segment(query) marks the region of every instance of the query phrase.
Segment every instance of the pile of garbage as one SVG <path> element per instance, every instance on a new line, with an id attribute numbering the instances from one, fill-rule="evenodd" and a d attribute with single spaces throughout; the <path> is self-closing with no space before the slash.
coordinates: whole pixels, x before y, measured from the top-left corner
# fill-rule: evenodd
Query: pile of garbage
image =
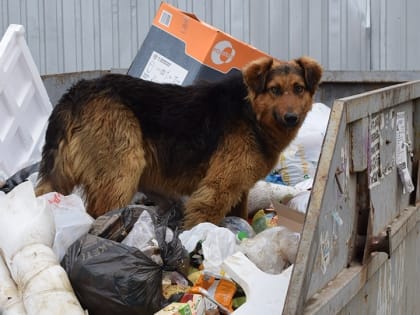
<path id="1" fill-rule="evenodd" d="M 249 260 L 263 272 L 277 275 L 293 263 L 299 240 L 299 234 L 277 225 L 274 212 L 257 212 L 251 222 L 237 217 L 226 217 L 219 226 L 209 223 L 202 223 L 189 230 L 180 232 L 177 222 L 179 203 L 163 214 L 155 205 L 134 205 L 112 211 L 94 220 L 86 213 L 82 199 L 76 194 L 65 196 L 58 193 L 49 193 L 36 198 L 31 180 L 26 180 L 11 189 L 9 185 L 3 185 L 0 195 L 0 246 L 2 253 L 0 264 L 0 310 L 5 314 L 40 314 L 42 308 L 42 314 L 83 314 L 86 309 L 91 314 L 175 314 L 168 309 L 175 309 L 182 314 L 203 314 L 210 309 L 215 314 L 229 314 L 246 302 L 246 294 L 243 288 L 226 271 L 226 260 L 238 253 L 244 254 L 245 264 Z"/>
<path id="2" fill-rule="evenodd" d="M 268 177 L 255 185 L 249 195 L 249 218 L 227 217 L 217 226 L 210 223 L 202 223 L 189 230 L 181 231 L 179 227 L 182 219 L 182 201 L 168 202 L 165 210 L 143 195 L 137 196 L 129 207 L 112 211 L 94 220 L 86 212 L 83 200 L 76 193 L 66 196 L 53 192 L 36 198 L 33 191 L 37 177 L 38 163 L 23 169 L 0 184 L 0 310 L 5 314 L 39 314 L 42 307 L 42 314 L 172 314 L 236 314 L 258 303 L 247 301 L 247 296 L 253 296 L 259 282 L 281 287 L 285 296 L 300 237 L 300 231 L 293 230 L 283 224 L 274 204 L 282 203 L 299 212 L 305 212 L 320 150 L 313 152 L 313 160 L 302 157 L 302 149 L 310 157 L 307 148 L 314 144 L 314 132 L 304 127 L 292 145 L 280 157 L 279 164 Z M 319 126 L 320 115 L 326 116 L 325 105 L 317 103 L 308 117 L 307 126 Z M 272 290 L 259 298 L 275 295 L 277 307 L 282 308 L 282 296 L 278 290 Z M 299 164 L 313 165 L 298 172 Z M 318 134 L 320 143 L 315 145 L 320 149 L 323 137 Z M 311 119 L 317 119 L 318 124 L 311 124 Z M 312 138 L 305 144 L 307 134 Z"/>
<path id="3" fill-rule="evenodd" d="M 85 314 L 75 294 L 65 271 L 60 265 L 57 257 L 52 248 L 55 236 L 55 224 L 53 214 L 44 198 L 36 198 L 31 182 L 24 182 L 9 193 L 0 195 L 0 246 L 1 250 L 0 265 L 0 310 L 2 314 Z"/>

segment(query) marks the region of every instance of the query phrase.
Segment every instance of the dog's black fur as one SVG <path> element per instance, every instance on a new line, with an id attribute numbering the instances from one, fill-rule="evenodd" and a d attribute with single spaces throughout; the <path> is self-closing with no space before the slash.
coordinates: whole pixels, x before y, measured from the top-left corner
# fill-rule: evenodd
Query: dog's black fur
<path id="1" fill-rule="evenodd" d="M 248 92 L 241 73 L 236 73 L 228 78 L 217 83 L 201 82 L 197 85 L 184 87 L 172 84 L 160 84 L 120 74 L 109 74 L 93 80 L 81 80 L 70 89 L 59 101 L 50 118 L 46 144 L 43 153 L 48 153 L 52 149 L 58 149 L 59 141 L 63 138 L 65 125 L 59 116 L 70 109 L 69 115 L 79 118 L 84 106 L 99 95 L 125 105 L 131 109 L 139 119 L 143 136 L 152 140 L 156 145 L 164 176 L 170 177 L 188 173 L 201 165 L 206 170 L 211 156 L 218 146 L 225 133 L 237 127 L 238 122 L 247 121 L 255 137 L 255 142 L 263 153 L 266 146 L 265 139 L 256 123 L 256 118 L 247 96 Z M 42 170 L 52 169 L 52 160 L 44 155 L 44 161 L 49 162 Z"/>

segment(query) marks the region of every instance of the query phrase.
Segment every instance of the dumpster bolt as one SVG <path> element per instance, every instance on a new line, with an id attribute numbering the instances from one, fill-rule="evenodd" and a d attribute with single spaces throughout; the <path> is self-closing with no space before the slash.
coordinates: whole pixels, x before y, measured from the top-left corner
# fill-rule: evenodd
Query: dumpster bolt
<path id="1" fill-rule="evenodd" d="M 388 254 L 388 259 L 390 258 L 391 250 L 391 240 L 390 235 L 391 231 L 391 227 L 387 227 L 386 231 L 382 232 L 378 235 L 369 237 L 368 247 L 367 250 L 368 254 L 370 254 L 374 252 L 383 252 Z"/>

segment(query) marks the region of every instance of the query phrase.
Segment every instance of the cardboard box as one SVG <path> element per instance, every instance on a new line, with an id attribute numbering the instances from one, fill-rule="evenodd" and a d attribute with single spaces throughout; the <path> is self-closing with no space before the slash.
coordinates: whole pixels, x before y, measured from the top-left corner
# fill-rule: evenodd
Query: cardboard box
<path id="1" fill-rule="evenodd" d="M 305 214 L 295 210 L 282 204 L 275 200 L 272 200 L 273 207 L 276 212 L 278 217 L 278 221 L 279 225 L 285 226 L 291 231 L 300 233 L 302 232 L 305 219 Z"/>
<path id="2" fill-rule="evenodd" d="M 166 3 L 162 3 L 155 17 L 150 30 L 128 71 L 129 75 L 156 82 L 165 83 L 173 83 L 181 85 L 189 85 L 198 80 L 204 80 L 211 81 L 220 79 L 224 76 L 240 70 L 244 65 L 253 60 L 268 55 L 199 20 L 195 15 L 180 10 Z"/>

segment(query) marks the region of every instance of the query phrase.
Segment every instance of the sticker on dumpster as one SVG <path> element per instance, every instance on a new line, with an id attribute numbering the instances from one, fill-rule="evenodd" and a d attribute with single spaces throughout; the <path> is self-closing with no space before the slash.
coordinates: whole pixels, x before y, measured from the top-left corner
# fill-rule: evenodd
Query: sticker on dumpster
<path id="1" fill-rule="evenodd" d="M 406 140 L 406 128 L 405 126 L 406 122 L 405 116 L 405 112 L 398 112 L 396 120 L 396 162 L 399 175 L 401 180 L 403 184 L 403 193 L 410 193 L 414 190 L 414 186 L 407 166 L 407 150 L 409 146 Z"/>
<path id="2" fill-rule="evenodd" d="M 381 119 L 380 115 L 372 116 L 370 121 L 369 132 L 369 139 L 370 147 L 369 145 L 370 152 L 369 157 L 370 155 L 369 176 L 369 188 L 371 189 L 379 184 L 380 176 L 380 136 L 381 138 L 380 131 L 380 127 Z"/>
<path id="3" fill-rule="evenodd" d="M 325 274 L 327 270 L 327 266 L 329 265 L 330 259 L 330 244 L 329 235 L 328 231 L 325 231 L 321 233 L 320 247 L 321 253 L 321 270 L 323 274 Z"/>
<path id="4" fill-rule="evenodd" d="M 159 83 L 169 83 L 181 85 L 184 81 L 189 71 L 164 56 L 154 51 L 153 51 L 140 77 L 142 79 Z"/>

